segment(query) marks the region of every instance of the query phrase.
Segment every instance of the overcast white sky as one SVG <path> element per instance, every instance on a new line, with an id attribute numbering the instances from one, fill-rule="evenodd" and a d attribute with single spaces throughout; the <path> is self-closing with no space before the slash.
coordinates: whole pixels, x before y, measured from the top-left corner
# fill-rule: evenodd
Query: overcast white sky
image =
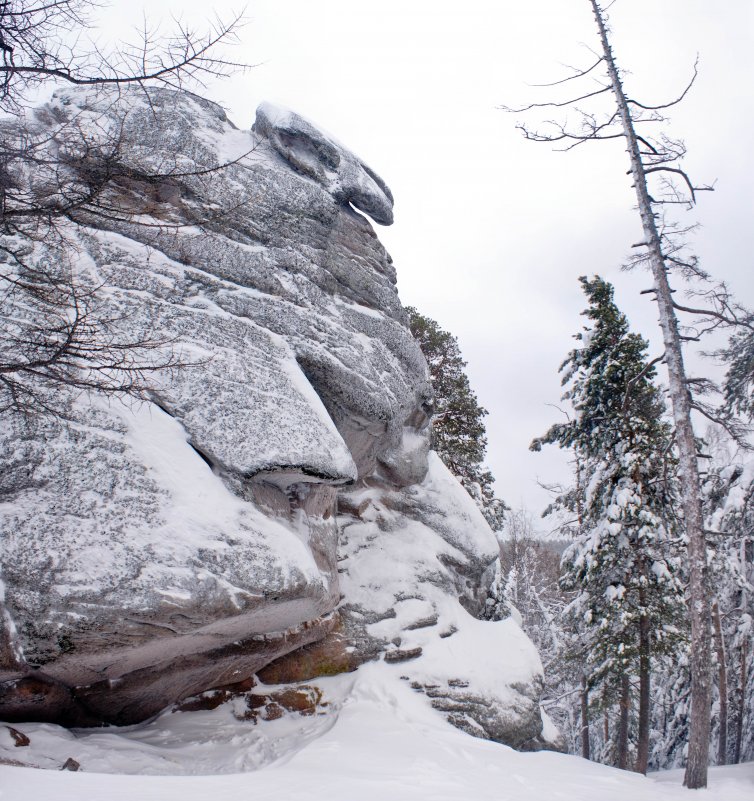
<path id="1" fill-rule="evenodd" d="M 488 411 L 489 464 L 497 478 L 499 494 L 514 506 L 524 503 L 537 514 L 549 499 L 536 483 L 565 477 L 565 458 L 555 453 L 531 454 L 527 444 L 558 417 L 548 403 L 557 403 L 561 392 L 557 370 L 582 322 L 578 275 L 599 273 L 617 285 L 617 299 L 636 329 L 657 342 L 655 309 L 639 290 L 649 285 L 647 276 L 622 274 L 618 269 L 640 236 L 622 143 L 594 143 L 567 154 L 521 140 L 514 117 L 496 107 L 535 100 L 532 84 L 563 77 L 562 64 L 587 65 L 596 37 L 588 0 L 379 0 L 251 0 L 236 57 L 259 64 L 253 71 L 207 88 L 206 95 L 222 103 L 239 128 L 252 125 L 256 104 L 267 99 L 292 108 L 327 129 L 368 162 L 390 184 L 396 199 L 395 225 L 377 231 L 397 264 L 401 301 L 416 306 L 458 336 L 473 388 Z M 701 76 L 686 103 L 674 112 L 671 133 L 685 139 L 689 152 L 685 166 L 699 182 L 716 182 L 716 192 L 703 195 L 688 220 L 702 222 L 694 244 L 710 273 L 729 280 L 742 301 L 754 305 L 754 224 L 752 134 L 754 126 L 754 4 L 753 0 L 618 0 L 610 11 L 614 47 L 631 93 L 649 103 L 666 101 L 684 86 L 698 52 Z M 216 12 L 223 17 L 240 7 L 236 3 L 158 0 L 145 3 L 116 0 L 106 27 L 123 35 L 146 11 L 150 20 L 169 19 L 171 14 L 197 21 Z"/>

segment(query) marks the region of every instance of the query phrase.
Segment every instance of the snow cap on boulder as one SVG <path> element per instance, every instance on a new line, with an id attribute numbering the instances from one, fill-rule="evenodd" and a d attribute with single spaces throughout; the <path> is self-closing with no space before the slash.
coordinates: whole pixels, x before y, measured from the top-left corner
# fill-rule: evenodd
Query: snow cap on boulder
<path id="1" fill-rule="evenodd" d="M 266 138 L 280 155 L 284 159 L 299 172 L 309 177 L 327 189 L 337 201 L 345 205 L 349 204 L 368 215 L 378 224 L 390 226 L 393 222 L 393 196 L 384 181 L 362 161 L 332 137 L 296 113 L 269 103 L 263 103 L 258 107 L 253 129 L 258 135 Z"/>

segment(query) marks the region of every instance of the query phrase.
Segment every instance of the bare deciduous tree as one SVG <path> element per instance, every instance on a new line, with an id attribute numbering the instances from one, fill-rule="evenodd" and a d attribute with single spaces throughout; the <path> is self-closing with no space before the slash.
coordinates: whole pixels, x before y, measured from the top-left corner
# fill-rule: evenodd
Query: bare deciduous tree
<path id="1" fill-rule="evenodd" d="M 235 40 L 243 17 L 242 12 L 225 21 L 219 18 L 202 34 L 177 21 L 172 35 L 160 36 L 145 21 L 135 41 L 119 43 L 105 50 L 93 42 L 87 43 L 84 35 L 92 28 L 94 14 L 104 4 L 93 0 L 1 0 L 0 5 L 0 51 L 2 58 L 0 69 L 0 110 L 17 110 L 28 101 L 29 94 L 41 84 L 54 80 L 77 85 L 159 84 L 180 89 L 186 81 L 202 85 L 205 80 L 230 74 L 249 66 L 226 59 L 218 48 Z"/>
<path id="2" fill-rule="evenodd" d="M 127 157 L 122 127 L 104 118 L 48 120 L 42 126 L 28 108 L 40 84 L 50 82 L 116 89 L 135 84 L 145 88 L 156 85 L 174 88 L 202 85 L 204 80 L 246 68 L 222 56 L 221 45 L 233 42 L 242 19 L 239 14 L 226 23 L 219 19 L 203 35 L 178 22 L 172 36 L 156 37 L 145 23 L 137 42 L 105 49 L 85 41 L 93 12 L 101 5 L 94 0 L 0 0 L 0 110 L 6 114 L 0 122 L 0 412 L 61 413 L 54 387 L 66 386 L 75 390 L 144 396 L 155 373 L 184 363 L 170 341 L 153 335 L 134 335 L 123 316 L 109 310 L 95 281 L 81 282 L 77 225 L 138 221 L 146 212 L 156 189 L 223 168 L 200 170 L 183 166 L 178 153 L 172 162 L 141 168 Z M 167 228 L 178 220 L 162 220 Z"/>
<path id="3" fill-rule="evenodd" d="M 188 364 L 171 340 L 139 329 L 120 311 L 114 310 L 94 272 L 89 274 L 80 240 L 83 225 L 114 223 L 144 224 L 142 216 L 154 212 L 155 198 L 167 184 L 177 187 L 183 179 L 199 180 L 227 165 L 199 169 L 177 154 L 141 167 L 138 159 L 130 158 L 117 113 L 67 118 L 44 119 L 29 110 L 41 85 L 49 82 L 107 88 L 117 97 L 119 87 L 142 86 L 147 104 L 151 105 L 148 87 L 202 86 L 204 81 L 246 67 L 226 59 L 218 48 L 234 40 L 242 17 L 225 22 L 218 19 L 205 35 L 179 24 L 171 37 L 156 36 L 145 23 L 137 42 L 106 49 L 86 41 L 92 14 L 102 5 L 95 0 L 0 0 L 0 317 L 0 413 L 64 416 L 71 393 L 88 392 L 147 397 L 155 373 Z M 0 667 L 24 670 L 25 664 L 4 599 L 0 579 Z M 187 220 L 168 219 L 162 209 L 160 227 L 169 229 Z M 0 494 L 14 488 L 0 487 Z"/>

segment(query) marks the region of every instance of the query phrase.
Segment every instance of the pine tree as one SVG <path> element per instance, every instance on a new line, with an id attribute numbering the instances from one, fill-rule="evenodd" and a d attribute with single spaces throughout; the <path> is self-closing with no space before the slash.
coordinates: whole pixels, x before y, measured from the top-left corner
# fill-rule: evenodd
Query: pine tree
<path id="1" fill-rule="evenodd" d="M 728 347 L 717 354 L 727 363 L 728 367 L 723 387 L 724 394 L 727 408 L 730 413 L 736 412 L 747 415 L 750 419 L 754 419 L 754 318 L 749 317 L 741 328 L 731 336 Z"/>
<path id="2" fill-rule="evenodd" d="M 599 278 L 580 279 L 590 305 L 584 313 L 592 324 L 574 337 L 580 342 L 561 366 L 567 399 L 575 410 L 572 419 L 555 425 L 531 444 L 534 451 L 549 443 L 573 450 L 581 467 L 580 492 L 570 492 L 560 497 L 560 505 L 580 505 L 581 533 L 563 555 L 563 588 L 577 593 L 565 612 L 577 632 L 590 689 L 600 686 L 607 703 L 619 702 L 621 711 L 618 742 L 618 766 L 627 767 L 630 678 L 636 674 L 640 678 L 636 769 L 646 773 L 649 754 L 650 658 L 673 651 L 681 638 L 683 592 L 676 561 L 668 554 L 668 542 L 675 527 L 674 506 L 677 501 L 671 453 L 671 427 L 665 422 L 663 397 L 653 383 L 654 363 L 646 360 L 647 343 L 641 336 L 629 332 L 628 322 L 613 301 L 613 286 Z"/>
<path id="3" fill-rule="evenodd" d="M 483 465 L 488 441 L 483 418 L 489 413 L 479 403 L 465 372 L 466 363 L 462 357 L 456 337 L 441 328 L 434 320 L 421 314 L 414 307 L 405 307 L 409 317 L 410 329 L 429 365 L 431 383 L 435 394 L 435 413 L 432 430 L 432 446 L 449 469 L 460 481 L 479 506 L 493 530 L 501 531 L 506 507 L 503 501 L 494 496 L 494 475 Z"/>

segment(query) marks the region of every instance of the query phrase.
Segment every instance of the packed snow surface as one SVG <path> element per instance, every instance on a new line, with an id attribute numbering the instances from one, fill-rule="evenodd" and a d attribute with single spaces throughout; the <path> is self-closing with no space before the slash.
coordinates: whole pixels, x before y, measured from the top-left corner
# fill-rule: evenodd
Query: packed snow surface
<path id="1" fill-rule="evenodd" d="M 364 666 L 356 673 L 316 682 L 333 703 L 327 715 L 251 723 L 235 721 L 227 705 L 211 712 L 180 713 L 117 733 L 114 729 L 72 734 L 43 724 L 21 724 L 33 745 L 15 749 L 5 735 L 0 742 L 4 757 L 34 759 L 48 768 L 70 756 L 79 759 L 83 769 L 78 773 L 0 766 L 0 797 L 5 801 L 44 799 L 48 801 L 152 801 L 186 801 L 268 799 L 291 801 L 384 801 L 386 794 L 397 801 L 604 801 L 673 801 L 690 798 L 678 771 L 644 777 L 553 752 L 519 753 L 505 746 L 471 737 L 453 728 L 401 679 L 401 666 L 380 663 Z M 709 789 L 693 793 L 698 801 L 749 801 L 754 793 L 754 765 L 711 769 Z M 112 775 L 117 771 L 160 773 L 204 773 L 221 770 L 223 775 Z"/>

